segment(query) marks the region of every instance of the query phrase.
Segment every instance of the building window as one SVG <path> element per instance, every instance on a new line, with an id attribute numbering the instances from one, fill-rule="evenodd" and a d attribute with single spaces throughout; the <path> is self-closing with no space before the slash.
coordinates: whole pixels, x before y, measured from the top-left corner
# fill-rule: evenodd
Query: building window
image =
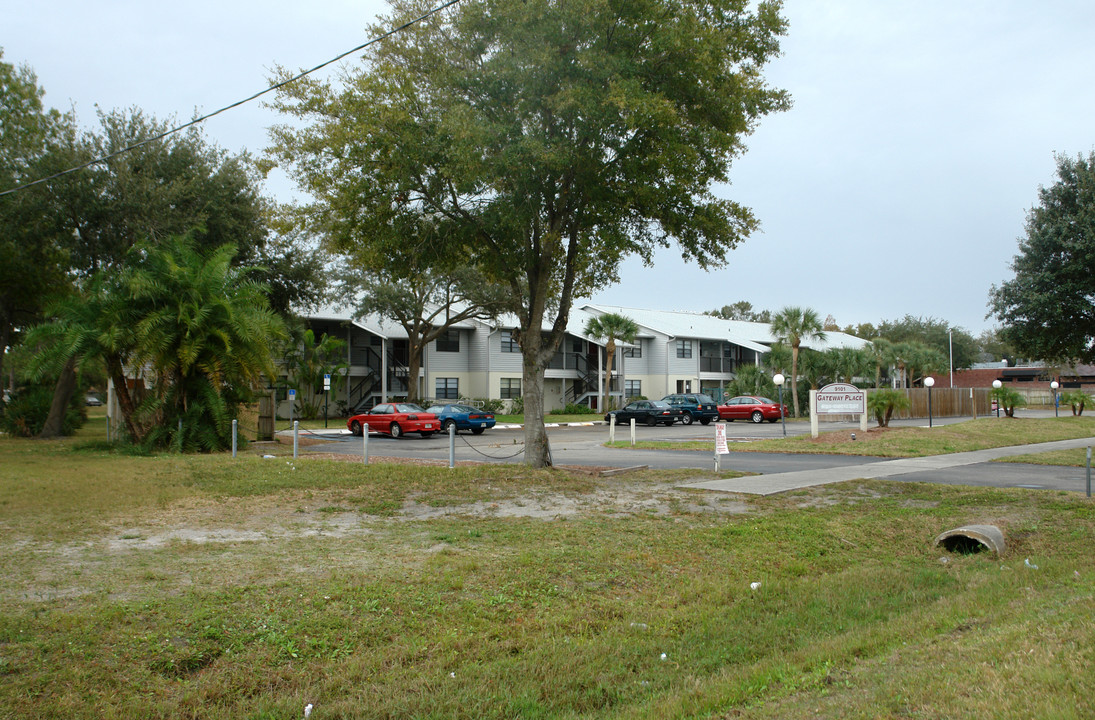
<path id="1" fill-rule="evenodd" d="M 459 399 L 459 383 L 458 378 L 435 378 L 435 397 L 438 399 Z"/>
<path id="2" fill-rule="evenodd" d="M 692 358 L 692 340 L 676 340 L 676 358 Z"/>
<path id="3" fill-rule="evenodd" d="M 519 353 L 521 352 L 519 344 L 512 334 L 513 333 L 505 333 L 501 335 L 501 352 L 506 353 Z"/>
<path id="4" fill-rule="evenodd" d="M 628 358 L 642 358 L 642 351 L 641 344 L 637 344 L 633 347 L 625 347 L 623 350 L 623 357 Z"/>
<path id="5" fill-rule="evenodd" d="M 500 395 L 501 399 L 515 399 L 521 397 L 521 378 L 501 378 Z"/>
<path id="6" fill-rule="evenodd" d="M 436 343 L 436 350 L 439 352 L 460 352 L 460 330 L 448 329 L 445 333 L 437 338 Z"/>
<path id="7" fill-rule="evenodd" d="M 640 397 L 642 395 L 641 386 L 641 380 L 624 380 L 625 388 L 625 397 L 628 398 Z"/>

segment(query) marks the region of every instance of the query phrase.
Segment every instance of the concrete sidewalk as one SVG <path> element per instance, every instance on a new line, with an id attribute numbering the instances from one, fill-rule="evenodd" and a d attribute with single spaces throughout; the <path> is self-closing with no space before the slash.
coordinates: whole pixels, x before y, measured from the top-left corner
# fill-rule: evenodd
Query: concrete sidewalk
<path id="1" fill-rule="evenodd" d="M 761 495 L 770 495 L 796 489 L 858 479 L 881 478 L 929 470 L 936 470 L 988 462 L 999 458 L 1069 449 L 1080 449 L 1095 445 L 1095 438 L 1075 439 L 1028 445 L 1012 446 L 967 452 L 916 458 L 907 458 L 831 468 L 752 476 L 679 485 L 683 488 Z"/>

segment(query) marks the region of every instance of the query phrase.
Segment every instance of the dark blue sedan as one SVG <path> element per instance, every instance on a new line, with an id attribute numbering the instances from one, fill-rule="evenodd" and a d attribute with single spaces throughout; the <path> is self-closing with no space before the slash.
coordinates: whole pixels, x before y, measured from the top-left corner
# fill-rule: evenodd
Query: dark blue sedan
<path id="1" fill-rule="evenodd" d="M 442 405 L 438 404 L 430 407 L 427 411 L 434 414 L 439 418 L 441 433 L 448 433 L 450 426 L 455 425 L 457 430 L 468 430 L 477 435 L 483 433 L 485 429 L 494 427 L 496 422 L 493 413 L 462 404 L 452 404 Z"/>

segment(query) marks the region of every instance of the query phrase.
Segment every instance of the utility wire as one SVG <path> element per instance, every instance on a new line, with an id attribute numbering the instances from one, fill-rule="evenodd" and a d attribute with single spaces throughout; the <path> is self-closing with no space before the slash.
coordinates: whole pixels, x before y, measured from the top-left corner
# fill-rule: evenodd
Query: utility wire
<path id="1" fill-rule="evenodd" d="M 106 155 L 39 179 L 9 188 L 0 192 L 1 197 L 32 187 L 106 161 L 196 125 L 210 118 L 245 104 L 309 75 L 354 53 L 367 48 L 437 14 L 461 1 L 459 0 L 449 0 L 426 13 L 356 47 L 342 53 L 327 61 L 243 99 L 156 135 Z"/>

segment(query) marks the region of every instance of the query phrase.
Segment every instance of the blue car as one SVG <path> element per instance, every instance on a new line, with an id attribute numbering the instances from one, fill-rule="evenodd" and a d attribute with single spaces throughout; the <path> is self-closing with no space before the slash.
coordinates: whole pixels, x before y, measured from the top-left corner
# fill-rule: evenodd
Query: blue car
<path id="1" fill-rule="evenodd" d="M 495 417 L 493 413 L 462 404 L 452 404 L 442 405 L 438 404 L 428 408 L 427 412 L 435 414 L 439 418 L 441 433 L 448 433 L 450 426 L 455 425 L 457 430 L 469 430 L 476 435 L 482 434 L 484 430 L 495 426 Z"/>

